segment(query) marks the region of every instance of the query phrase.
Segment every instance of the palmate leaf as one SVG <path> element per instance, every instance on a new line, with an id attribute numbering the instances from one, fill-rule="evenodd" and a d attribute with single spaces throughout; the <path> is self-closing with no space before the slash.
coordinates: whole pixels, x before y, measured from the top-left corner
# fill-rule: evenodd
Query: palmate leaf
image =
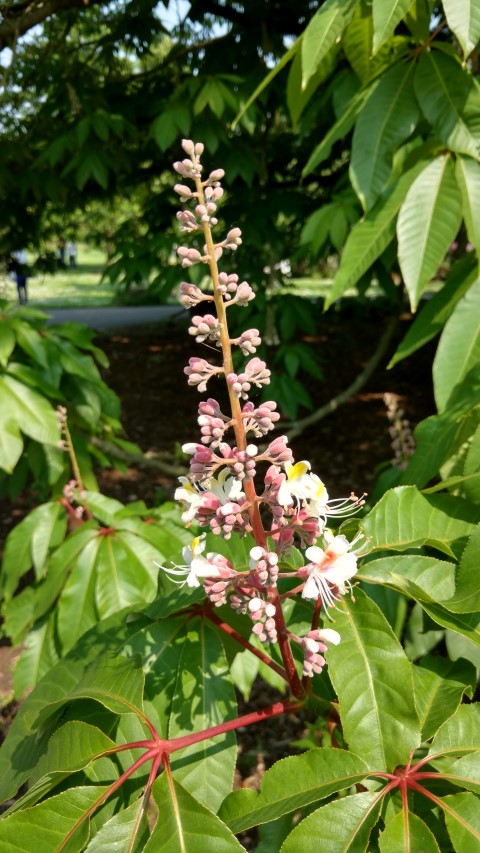
<path id="1" fill-rule="evenodd" d="M 440 140 L 452 151 L 470 156 L 478 160 L 480 156 L 480 90 L 471 76 L 456 59 L 439 51 L 422 51 L 418 64 L 415 80 L 415 90 L 418 101 L 425 116 L 432 125 Z"/>
<path id="2" fill-rule="evenodd" d="M 0 411 L 9 413 L 9 421 L 17 423 L 20 429 L 24 434 L 41 443 L 57 445 L 59 440 L 59 429 L 57 419 L 54 410 L 48 401 L 38 393 L 7 374 L 0 377 Z"/>
<path id="3" fill-rule="evenodd" d="M 307 26 L 303 34 L 301 44 L 302 66 L 302 88 L 305 89 L 309 81 L 316 72 L 321 62 L 340 36 L 353 14 L 358 0 L 328 0 L 319 8 Z"/>
<path id="4" fill-rule="evenodd" d="M 237 707 L 234 689 L 221 641 L 216 631 L 203 621 L 196 627 L 191 627 L 178 662 L 177 676 L 169 723 L 169 738 L 175 738 L 216 725 L 236 715 Z M 173 775 L 193 796 L 209 808 L 217 812 L 222 801 L 231 790 L 237 754 L 234 731 L 203 740 L 172 755 L 171 764 Z"/>
<path id="5" fill-rule="evenodd" d="M 29 777 L 45 750 L 51 731 L 50 722 L 40 730 L 33 728 L 38 715 L 56 699 L 60 708 L 65 698 L 77 687 L 90 663 L 110 649 L 121 649 L 128 641 L 134 631 L 134 626 L 125 620 L 124 615 L 115 615 L 90 631 L 86 636 L 82 644 L 75 648 L 63 659 L 53 666 L 20 707 L 0 752 L 0 802 L 12 798 L 22 783 Z"/>
<path id="6" fill-rule="evenodd" d="M 466 661 L 451 661 L 441 657 L 428 656 L 422 660 L 420 665 L 413 667 L 413 671 L 415 698 L 419 717 L 423 742 L 434 736 L 440 727 L 457 709 L 465 693 L 471 697 L 475 688 L 476 674 L 474 666 Z"/>
<path id="7" fill-rule="evenodd" d="M 470 536 L 461 558 L 457 574 L 455 594 L 447 600 L 440 602 L 448 609 L 457 613 L 470 613 L 476 611 L 480 611 L 480 592 L 477 573 L 478 571 L 478 556 L 480 552 L 480 525 L 479 523 Z"/>
<path id="8" fill-rule="evenodd" d="M 463 215 L 469 240 L 475 248 L 478 256 L 480 255 L 480 227 L 477 214 L 480 204 L 480 163 L 472 158 L 464 155 L 458 155 L 456 161 L 455 171 L 457 182 L 461 190 L 463 207 Z"/>
<path id="9" fill-rule="evenodd" d="M 345 598 L 335 617 L 335 627 L 341 637 L 341 644 L 328 650 L 329 675 L 339 700 L 339 710 L 345 737 L 351 749 L 365 760 L 371 768 L 389 770 L 407 762 L 409 755 L 420 743 L 420 730 L 414 699 L 411 665 L 387 621 L 376 604 L 361 591 L 355 590 L 355 601 Z"/>
<path id="10" fill-rule="evenodd" d="M 445 756 L 455 758 L 480 750 L 480 707 L 477 703 L 469 705 L 460 705 L 457 711 L 440 728 L 431 745 L 429 755 L 433 757 Z"/>
<path id="11" fill-rule="evenodd" d="M 220 816 L 233 832 L 237 833 L 256 825 L 267 823 L 289 813 L 302 808 L 362 781 L 368 773 L 367 764 L 353 753 L 341 750 L 313 749 L 299 756 L 288 757 L 277 762 L 267 771 L 262 780 L 261 789 L 258 793 L 251 789 L 241 789 L 230 794 L 223 803 L 219 812 Z"/>
<path id="12" fill-rule="evenodd" d="M 87 698 L 95 700 L 117 714 L 134 713 L 143 714 L 143 696 L 144 680 L 141 657 L 137 655 L 127 658 L 123 657 L 119 654 L 111 653 L 103 656 L 90 665 L 85 672 L 82 679 L 65 695 L 44 705 L 35 718 L 29 720 L 30 724 L 37 728 L 44 725 L 56 710 L 66 703 L 82 698 Z"/>
<path id="13" fill-rule="evenodd" d="M 446 825 L 455 850 L 459 853 L 477 853 L 480 845 L 480 798 L 472 793 L 459 793 L 442 798 L 445 810 Z"/>
<path id="14" fill-rule="evenodd" d="M 464 472 L 465 476 L 469 477 L 476 474 L 480 471 L 480 425 L 474 434 L 467 452 L 464 465 Z M 480 483 L 473 481 L 467 481 L 464 486 L 465 493 L 469 499 L 476 503 L 480 503 Z"/>
<path id="15" fill-rule="evenodd" d="M 378 819 L 381 807 L 381 798 L 378 794 L 368 793 L 360 793 L 326 804 L 305 818 L 290 834 L 281 848 L 281 853 L 312 853 L 312 849 L 316 848 L 324 853 L 366 853 L 370 834 Z"/>
<path id="16" fill-rule="evenodd" d="M 362 566 L 359 573 L 360 578 L 369 583 L 384 583 L 395 587 L 395 580 L 400 577 L 415 583 L 419 591 L 425 593 L 425 600 L 439 600 L 448 599 L 453 596 L 455 589 L 455 573 L 456 567 L 454 563 L 430 557 L 418 555 L 394 555 L 369 561 Z"/>
<path id="17" fill-rule="evenodd" d="M 379 844 L 381 853 L 412 853 L 412 851 L 422 851 L 422 853 L 440 853 L 440 849 L 434 836 L 431 831 L 421 818 L 408 810 L 406 817 L 402 810 L 386 824 L 384 832 L 380 835 Z"/>
<path id="18" fill-rule="evenodd" d="M 21 456 L 24 446 L 19 427 L 16 422 L 8 418 L 7 411 L 9 410 L 4 410 L 4 414 L 7 415 L 7 419 L 3 420 L 0 425 L 0 469 L 3 469 L 7 474 L 11 474 Z"/>
<path id="19" fill-rule="evenodd" d="M 373 48 L 375 53 L 394 32 L 397 25 L 405 16 L 412 4 L 411 0 L 373 0 L 373 23 L 374 27 Z"/>
<path id="20" fill-rule="evenodd" d="M 14 690 L 17 697 L 22 697 L 26 691 L 31 689 L 48 671 L 57 661 L 59 656 L 55 638 L 55 619 L 53 613 L 49 613 L 37 621 L 33 626 L 25 641 L 22 653 L 14 671 L 13 682 Z"/>
<path id="21" fill-rule="evenodd" d="M 32 853 L 32 843 L 36 853 L 56 853 L 60 848 L 70 853 L 80 853 L 89 837 L 89 819 L 83 820 L 89 809 L 105 792 L 106 787 L 88 786 L 65 791 L 27 810 L 13 814 L 0 821 L 0 848 L 3 853 Z M 62 847 L 68 840 L 68 846 Z M 78 828 L 74 830 L 80 820 Z"/>
<path id="22" fill-rule="evenodd" d="M 477 0 L 443 0 L 443 5 L 449 28 L 452 30 L 460 43 L 464 52 L 466 59 L 480 41 L 480 7 Z"/>
<path id="23" fill-rule="evenodd" d="M 449 495 L 423 495 L 413 486 L 401 486 L 388 491 L 365 518 L 361 522 L 361 528 L 364 534 L 370 541 L 370 551 L 373 552 L 387 548 L 399 551 L 429 545 L 451 557 L 460 557 L 467 538 L 475 527 L 477 520 L 477 509 L 467 502 Z"/>
<path id="24" fill-rule="evenodd" d="M 410 187 L 425 165 L 422 160 L 405 173 L 388 193 L 378 201 L 372 210 L 357 224 L 352 228 L 343 252 L 340 268 L 335 277 L 333 285 L 326 302 L 327 309 L 337 299 L 358 282 L 361 277 L 371 266 L 388 246 L 395 236 L 395 225 L 398 213 Z"/>
<path id="25" fill-rule="evenodd" d="M 460 787 L 480 795 L 480 751 L 470 753 L 457 760 L 450 766 L 447 775 L 448 781 Z"/>
<path id="26" fill-rule="evenodd" d="M 142 799 L 138 799 L 129 806 L 116 814 L 106 822 L 94 836 L 85 849 L 85 853 L 120 853 L 127 850 L 131 853 L 139 853 L 143 851 L 150 834 L 146 816 L 140 814 L 142 807 Z M 135 842 L 131 842 L 135 836 Z"/>
<path id="27" fill-rule="evenodd" d="M 9 814 L 33 805 L 41 799 L 56 786 L 72 773 L 86 767 L 93 759 L 104 751 L 114 747 L 115 743 L 99 729 L 86 723 L 78 721 L 70 721 L 53 733 L 49 742 L 47 751 L 40 760 L 29 780 L 29 789 L 20 799 L 16 800 L 9 810 Z"/>
<path id="28" fill-rule="evenodd" d="M 19 580 L 28 569 L 35 565 L 37 579 L 42 576 L 46 557 L 50 546 L 59 544 L 65 529 L 66 521 L 66 513 L 59 501 L 52 501 L 37 507 L 16 525 L 7 537 L 3 559 L 1 578 L 1 587 L 4 598 L 8 601 L 15 590 Z"/>
<path id="29" fill-rule="evenodd" d="M 423 305 L 389 363 L 388 368 L 392 368 L 396 363 L 412 354 L 442 331 L 443 327 L 453 311 L 456 304 L 478 277 L 478 265 L 474 253 L 470 253 L 453 265 L 443 286 L 436 294 Z"/>
<path id="30" fill-rule="evenodd" d="M 412 310 L 416 309 L 419 300 L 426 285 L 435 273 L 458 231 L 461 221 L 461 197 L 455 178 L 453 165 L 448 155 L 442 155 L 433 160 L 418 176 L 409 189 L 398 216 L 397 231 L 399 248 L 398 259 L 409 297 Z"/>
<path id="31" fill-rule="evenodd" d="M 353 135 L 350 168 L 350 176 L 352 184 L 365 209 L 371 209 L 385 187 L 391 175 L 393 154 L 396 149 L 414 130 L 420 114 L 413 90 L 414 65 L 398 63 L 382 75 L 377 86 L 368 99 L 357 121 Z"/>
<path id="32" fill-rule="evenodd" d="M 439 412 L 444 411 L 448 404 L 455 386 L 459 385 L 468 373 L 480 360 L 480 280 L 476 280 L 457 304 L 442 333 L 436 353 L 433 366 L 433 375 L 435 399 Z"/>
<path id="33" fill-rule="evenodd" d="M 171 786 L 165 772 L 154 784 L 152 790 L 153 799 L 158 807 L 159 815 L 158 821 L 149 841 L 144 848 L 144 853 L 199 853 L 199 851 L 211 851 L 217 853 L 239 853 L 245 849 L 220 819 L 188 793 L 177 781 L 172 780 Z"/>

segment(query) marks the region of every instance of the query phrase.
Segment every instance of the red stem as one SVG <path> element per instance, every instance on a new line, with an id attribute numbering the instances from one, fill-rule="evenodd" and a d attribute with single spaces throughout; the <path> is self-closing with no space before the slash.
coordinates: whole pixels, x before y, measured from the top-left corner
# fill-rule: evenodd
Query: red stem
<path id="1" fill-rule="evenodd" d="M 249 651 L 283 678 L 284 680 L 289 681 L 286 671 L 266 654 L 254 646 L 246 639 L 227 623 L 223 622 L 213 610 L 209 608 L 205 608 L 204 612 L 206 617 L 215 624 L 223 631 L 234 639 L 242 646 Z"/>
<path id="2" fill-rule="evenodd" d="M 303 707 L 303 703 L 297 702 L 290 702 L 290 700 L 283 700 L 268 707 L 234 719 L 225 722 L 200 732 L 194 733 L 173 739 L 163 743 L 163 745 L 169 754 L 173 752 L 201 741 L 236 729 L 240 727 L 251 725 L 281 714 L 299 710 Z"/>

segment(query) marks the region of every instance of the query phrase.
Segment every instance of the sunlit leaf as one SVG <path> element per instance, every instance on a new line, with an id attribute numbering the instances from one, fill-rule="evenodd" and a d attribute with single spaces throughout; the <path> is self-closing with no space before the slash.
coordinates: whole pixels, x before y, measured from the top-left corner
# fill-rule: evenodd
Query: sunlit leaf
<path id="1" fill-rule="evenodd" d="M 236 702 L 234 690 L 220 637 L 206 622 L 202 621 L 197 629 L 191 628 L 179 659 L 176 685 L 171 707 L 169 726 L 169 737 L 174 738 L 214 726 L 236 715 Z M 201 802 L 216 812 L 222 801 L 231 789 L 236 759 L 236 740 L 234 731 L 211 738 L 207 738 L 172 755 L 171 764 L 174 777 Z"/>
<path id="2" fill-rule="evenodd" d="M 443 5 L 449 28 L 454 32 L 464 51 L 465 57 L 468 57 L 480 40 L 480 7 L 477 0 L 443 0 Z"/>
<path id="3" fill-rule="evenodd" d="M 436 733 L 439 728 L 456 710 L 462 699 L 464 693 L 472 696 L 475 685 L 476 675 L 474 666 L 465 661 L 452 662 L 439 656 L 430 656 L 423 659 L 418 666 L 413 666 L 415 696 L 422 734 L 422 740 L 428 740 Z"/>
<path id="4" fill-rule="evenodd" d="M 398 216 L 397 232 L 399 248 L 398 259 L 413 310 L 415 310 L 425 287 L 435 273 L 458 231 L 461 220 L 461 197 L 455 178 L 453 166 L 449 155 L 442 155 L 433 160 L 418 176 L 409 189 Z"/>
<path id="5" fill-rule="evenodd" d="M 355 601 L 345 598 L 335 617 L 335 628 L 342 638 L 338 646 L 332 646 L 327 653 L 328 672 L 339 700 L 339 710 L 344 734 L 350 748 L 376 769 L 389 770 L 408 761 L 409 753 L 420 744 L 420 733 L 417 713 L 415 707 L 411 666 L 398 640 L 377 605 L 360 590 L 355 590 Z"/>
<path id="6" fill-rule="evenodd" d="M 422 52 L 418 62 L 415 84 L 416 95 L 425 116 L 433 126 L 440 140 L 451 150 L 478 159 L 480 155 L 480 90 L 471 75 L 463 68 L 458 60 L 439 51 L 430 50 Z"/>
<path id="7" fill-rule="evenodd" d="M 373 0 L 373 19 L 374 31 L 373 44 L 374 52 L 378 51 L 381 46 L 394 32 L 397 25 L 405 16 L 412 4 L 411 0 Z"/>
<path id="8" fill-rule="evenodd" d="M 267 771 L 262 780 L 261 789 L 258 793 L 251 789 L 244 789 L 231 793 L 222 805 L 219 815 L 235 833 L 256 825 L 266 823 L 292 811 L 305 807 L 338 791 L 344 790 L 364 779 L 368 772 L 366 763 L 352 753 L 340 750 L 334 751 L 327 749 L 313 749 L 299 756 L 292 756 L 277 762 Z"/>
<path id="9" fill-rule="evenodd" d="M 473 367 L 480 361 L 480 325 L 478 321 L 480 314 L 480 280 L 476 280 L 471 286 L 456 306 L 446 324 L 438 345 L 433 366 L 433 374 L 435 398 L 439 412 L 443 412 L 449 401 L 454 387 L 462 381 L 469 371 Z"/>
<path id="10" fill-rule="evenodd" d="M 480 798 L 472 793 L 460 793 L 441 798 L 445 808 L 445 816 L 448 832 L 457 853 L 477 853 L 480 845 Z"/>
<path id="11" fill-rule="evenodd" d="M 165 773 L 155 783 L 152 789 L 152 794 L 159 811 L 158 823 L 144 849 L 144 853 L 198 853 L 202 850 L 218 853 L 239 853 L 245 849 L 237 840 L 228 827 L 211 811 L 204 806 L 181 786 L 178 781 L 172 780 L 170 785 Z"/>
<path id="12" fill-rule="evenodd" d="M 454 757 L 459 757 L 468 753 L 480 750 L 480 707 L 477 703 L 468 705 L 460 705 L 456 712 L 444 723 L 437 733 L 431 745 L 429 753 L 432 757 L 438 755 Z"/>
<path id="13" fill-rule="evenodd" d="M 381 853 L 410 853 L 414 851 L 422 851 L 422 853 L 440 853 L 440 849 L 434 836 L 431 831 L 421 818 L 409 811 L 406 816 L 402 810 L 392 819 L 386 823 L 385 830 L 380 834 L 379 844 Z"/>
<path id="14" fill-rule="evenodd" d="M 353 14 L 357 0 L 328 0 L 319 8 L 308 24 L 303 34 L 301 45 L 302 63 L 302 88 L 306 88 L 309 81 L 316 72 L 320 64 L 340 35 Z"/>
<path id="15" fill-rule="evenodd" d="M 305 818 L 288 837 L 281 848 L 281 853 L 312 853 L 312 844 L 325 853 L 363 853 L 367 850 L 370 833 L 379 818 L 381 799 L 378 794 L 368 793 L 359 793 L 326 804 Z"/>
<path id="16" fill-rule="evenodd" d="M 414 64 L 396 64 L 382 75 L 377 86 L 368 99 L 357 121 L 353 135 L 350 168 L 351 182 L 365 209 L 370 209 L 383 191 L 391 175 L 394 150 L 414 131 L 419 115 L 419 110 L 413 90 Z"/>

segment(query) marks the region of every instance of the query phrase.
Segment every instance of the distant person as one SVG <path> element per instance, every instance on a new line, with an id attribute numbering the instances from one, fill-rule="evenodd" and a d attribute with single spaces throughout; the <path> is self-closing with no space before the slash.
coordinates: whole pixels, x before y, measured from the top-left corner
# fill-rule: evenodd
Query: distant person
<path id="1" fill-rule="evenodd" d="M 27 277 L 28 273 L 27 262 L 27 255 L 25 250 L 19 250 L 12 253 L 12 257 L 13 261 L 12 265 L 12 269 L 15 275 L 18 297 L 19 304 L 26 304 L 28 300 L 27 289 Z"/>
<path id="2" fill-rule="evenodd" d="M 69 261 L 69 265 L 71 269 L 75 269 L 77 265 L 76 261 L 77 257 L 77 251 L 76 244 L 72 241 L 68 241 L 66 244 L 66 252 L 68 256 Z"/>
<path id="3" fill-rule="evenodd" d="M 66 248 L 64 240 L 60 240 L 58 244 L 58 248 L 56 253 L 59 264 L 59 266 L 63 269 L 67 268 L 66 267 L 65 254 Z"/>

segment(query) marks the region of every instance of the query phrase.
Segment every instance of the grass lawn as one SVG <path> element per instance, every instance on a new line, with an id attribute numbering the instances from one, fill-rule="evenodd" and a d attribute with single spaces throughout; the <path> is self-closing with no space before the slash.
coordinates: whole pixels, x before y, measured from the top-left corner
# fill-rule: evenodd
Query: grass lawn
<path id="1" fill-rule="evenodd" d="M 114 295 L 114 291 L 108 283 L 101 283 L 101 276 L 105 263 L 106 256 L 103 251 L 79 243 L 77 257 L 77 268 L 60 270 L 53 275 L 49 274 L 44 274 L 29 278 L 27 283 L 29 304 L 34 307 L 41 309 L 88 307 L 100 307 L 110 305 Z M 8 281 L 6 285 L 5 297 L 16 301 L 17 295 L 15 282 Z"/>

